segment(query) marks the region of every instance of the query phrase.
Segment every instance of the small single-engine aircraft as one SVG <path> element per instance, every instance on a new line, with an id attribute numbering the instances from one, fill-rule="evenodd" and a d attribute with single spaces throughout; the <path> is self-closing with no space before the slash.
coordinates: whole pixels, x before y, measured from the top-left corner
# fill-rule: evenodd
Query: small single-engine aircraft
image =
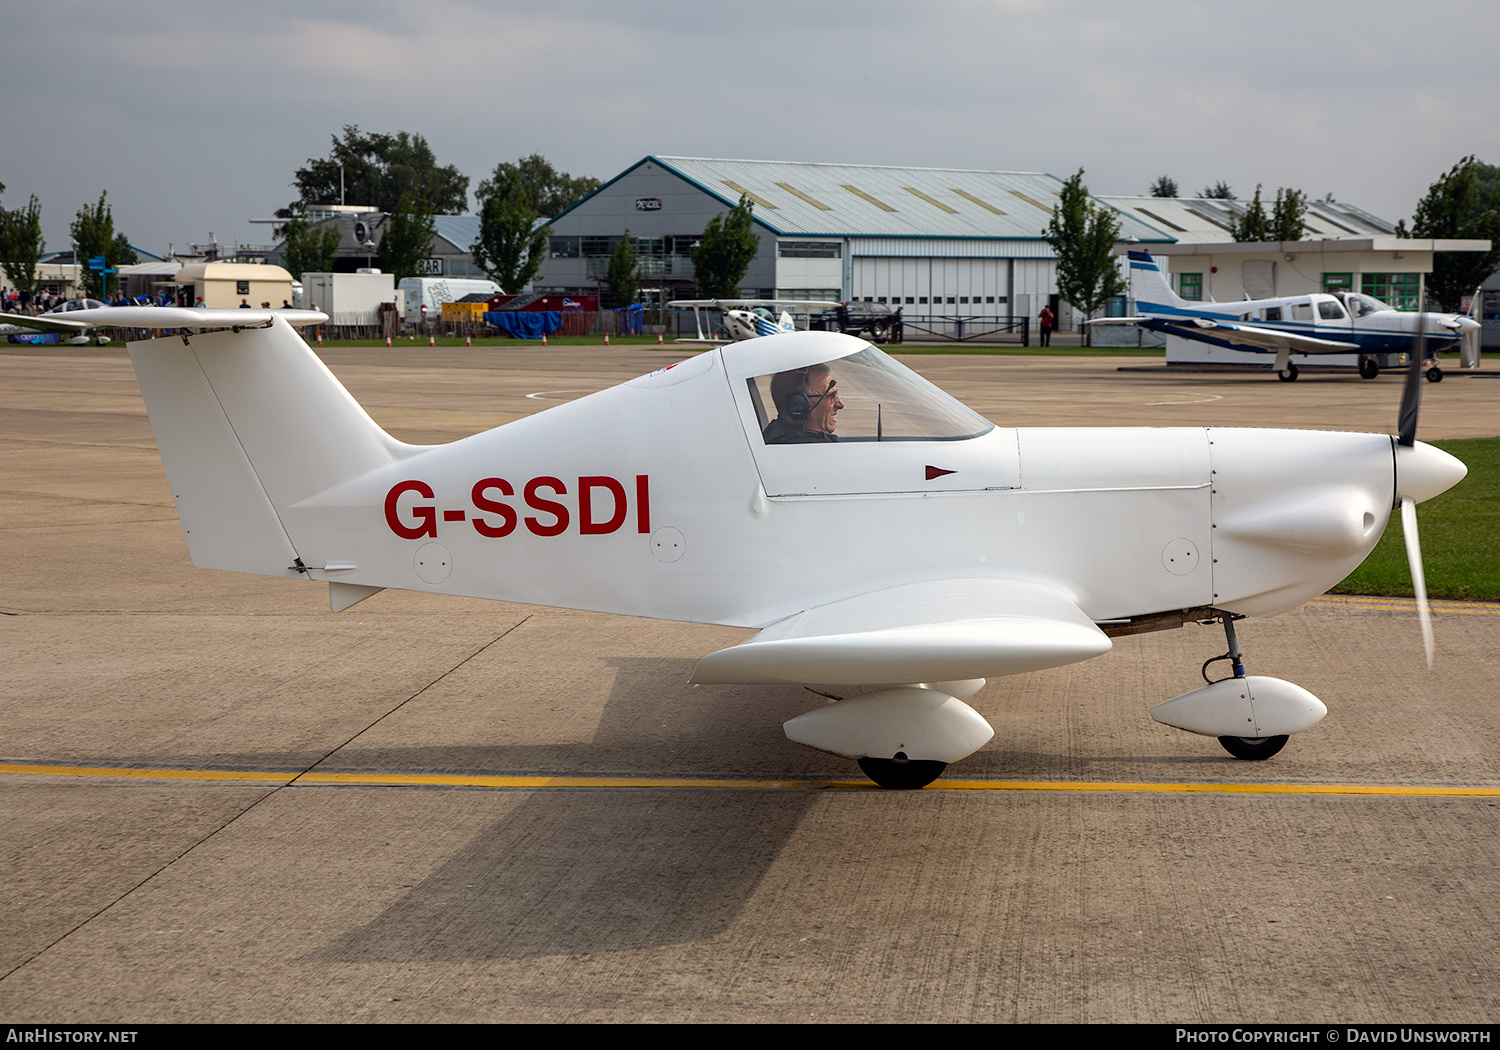
<path id="1" fill-rule="evenodd" d="M 1413 369 L 1404 390 L 1398 435 L 1231 428 L 1021 429 L 996 426 L 866 342 L 842 333 L 798 332 L 724 345 L 591 395 L 448 445 L 418 446 L 396 440 L 376 425 L 292 328 L 322 315 L 268 311 L 116 308 L 89 313 L 95 324 L 176 326 L 183 337 L 131 342 L 128 348 L 195 565 L 328 583 L 334 612 L 390 587 L 758 629 L 752 638 L 700 660 L 693 682 L 801 684 L 838 700 L 784 723 L 791 740 L 854 760 L 883 787 L 919 788 L 993 737 L 992 727 L 966 702 L 992 677 L 1059 666 L 1106 654 L 1113 636 L 1219 621 L 1225 630 L 1231 674 L 1155 707 L 1157 721 L 1218 739 L 1237 758 L 1265 759 L 1327 712 L 1317 697 L 1290 682 L 1245 673 L 1232 622 L 1291 609 L 1340 581 L 1371 551 L 1395 506 L 1401 507 L 1430 664 L 1432 647 L 1413 506 L 1455 485 L 1467 472 L 1460 460 L 1414 439 L 1421 378 Z"/>
<path id="2" fill-rule="evenodd" d="M 0 339 L 7 339 L 14 336 L 23 337 L 33 337 L 42 332 L 66 337 L 65 341 L 72 345 L 85 345 L 92 340 L 99 345 L 105 345 L 111 340 L 101 333 L 89 336 L 89 326 L 68 324 L 67 317 L 78 311 L 105 308 L 109 304 L 93 299 L 74 299 L 66 301 L 44 314 L 34 316 L 3 314 L 0 318 L 6 319 L 7 323 L 0 323 Z M 24 320 L 24 323 L 9 323 Z M 52 321 L 60 322 L 55 324 L 47 324 Z"/>
<path id="3" fill-rule="evenodd" d="M 668 303 L 668 307 L 693 309 L 697 335 L 693 338 L 678 338 L 675 342 L 687 344 L 714 345 L 797 331 L 791 313 L 784 309 L 778 320 L 771 311 L 770 307 L 825 308 L 837 308 L 843 304 L 833 301 L 754 299 L 710 299 L 706 300 L 675 300 Z M 721 310 L 723 314 L 723 328 L 729 338 L 713 338 L 711 323 L 709 332 L 705 334 L 701 311 L 705 309 Z"/>
<path id="4" fill-rule="evenodd" d="M 1375 354 L 1412 353 L 1415 341 L 1422 337 L 1428 355 L 1455 348 L 1466 333 L 1479 331 L 1480 323 L 1465 315 L 1398 311 L 1374 298 L 1360 293 L 1312 294 L 1269 299 L 1207 304 L 1185 300 L 1175 294 L 1148 251 L 1128 251 L 1132 293 L 1139 316 L 1094 319 L 1088 324 L 1130 324 L 1184 338 L 1241 351 L 1276 354 L 1274 369 L 1284 382 L 1297 379 L 1299 367 L 1289 360 L 1291 354 L 1360 354 L 1360 375 L 1374 379 L 1381 371 Z M 1435 363 L 1427 369 L 1428 380 L 1439 381 L 1443 374 Z M 1479 364 L 1465 347 L 1462 365 L 1472 368 Z"/>

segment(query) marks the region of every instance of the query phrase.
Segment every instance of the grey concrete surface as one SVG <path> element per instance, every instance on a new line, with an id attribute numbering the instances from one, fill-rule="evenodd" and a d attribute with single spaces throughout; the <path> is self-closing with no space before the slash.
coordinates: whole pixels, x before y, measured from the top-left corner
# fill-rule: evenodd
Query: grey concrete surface
<path id="1" fill-rule="evenodd" d="M 814 783 L 853 778 L 850 764 L 787 743 L 778 724 L 818 702 L 800 690 L 759 687 L 692 690 L 684 682 L 695 659 L 744 635 L 733 630 L 390 592 L 332 616 L 322 586 L 192 569 L 124 351 L 15 350 L 0 357 L 0 763 L 119 768 L 121 777 L 0 774 L 0 1017 L 10 1023 L 198 1021 L 1492 1021 L 1500 1010 L 1500 798 L 1401 794 L 1406 789 L 1500 788 L 1500 709 L 1495 667 L 1500 608 L 1455 606 L 1437 616 L 1438 665 L 1424 669 L 1413 613 L 1379 603 L 1328 601 L 1240 627 L 1250 670 L 1298 681 L 1328 702 L 1331 716 L 1268 763 L 1234 762 L 1215 743 L 1152 723 L 1148 707 L 1197 684 L 1200 661 L 1222 650 L 1220 633 L 1200 627 L 1123 639 L 1099 661 L 993 682 L 972 702 L 997 727 L 996 741 L 950 772 L 949 781 L 1290 786 L 1285 794 L 1120 790 L 860 790 L 687 788 L 511 789 L 286 784 L 298 771 L 733 778 Z M 1025 425 L 1294 425 L 1390 430 L 1400 383 L 1310 376 L 1290 385 L 1255 377 L 1117 373 L 1119 359 L 912 357 L 907 362 L 997 421 Z M 328 350 L 327 361 L 382 424 L 407 441 L 447 440 L 527 414 L 558 400 L 661 366 L 663 353 L 613 348 L 441 351 Z M 1500 430 L 1500 384 L 1456 379 L 1424 388 L 1423 437 L 1474 436 Z M 245 771 L 275 776 L 261 781 L 129 779 L 127 769 Z M 1308 793 L 1325 784 L 1368 785 L 1368 796 Z"/>

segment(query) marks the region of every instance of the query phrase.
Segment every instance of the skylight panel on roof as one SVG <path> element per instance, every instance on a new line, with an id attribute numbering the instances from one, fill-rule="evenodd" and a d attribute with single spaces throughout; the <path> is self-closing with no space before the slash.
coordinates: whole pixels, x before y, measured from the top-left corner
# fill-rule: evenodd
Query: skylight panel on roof
<path id="1" fill-rule="evenodd" d="M 1136 207 L 1136 210 L 1142 213 L 1153 220 L 1179 232 L 1188 232 L 1186 228 L 1179 225 L 1142 207 Z"/>
<path id="2" fill-rule="evenodd" d="M 867 193 L 849 184 L 841 184 L 841 187 L 885 211 L 895 213 L 896 209 L 888 205 Z"/>
<path id="3" fill-rule="evenodd" d="M 1201 211 L 1191 208 L 1185 208 L 1189 213 L 1198 217 L 1227 232 L 1233 232 L 1231 227 Z"/>
<path id="4" fill-rule="evenodd" d="M 778 182 L 774 184 L 818 209 L 825 211 L 831 211 L 832 209 L 810 195 L 800 190 L 785 182 Z"/>
<path id="5" fill-rule="evenodd" d="M 732 181 L 725 179 L 720 182 L 738 193 L 754 202 L 754 203 L 770 210 L 777 210 L 777 206 L 755 194 L 749 190 Z"/>
<path id="6" fill-rule="evenodd" d="M 951 214 L 958 214 L 957 210 L 937 200 L 913 187 L 908 186 L 903 188 L 907 192 L 912 194 L 945 212 Z"/>
<path id="7" fill-rule="evenodd" d="M 1054 209 L 1017 190 L 1009 190 L 1011 194 L 1026 202 L 1051 214 L 1054 214 Z"/>
<path id="8" fill-rule="evenodd" d="M 951 188 L 953 192 L 974 203 L 996 215 L 1003 216 L 1007 214 L 993 205 L 974 195 L 964 190 L 957 188 Z"/>
<path id="9" fill-rule="evenodd" d="M 1320 220 L 1336 228 L 1352 235 L 1357 235 L 1358 231 L 1344 225 L 1328 217 L 1327 214 L 1318 213 Z"/>

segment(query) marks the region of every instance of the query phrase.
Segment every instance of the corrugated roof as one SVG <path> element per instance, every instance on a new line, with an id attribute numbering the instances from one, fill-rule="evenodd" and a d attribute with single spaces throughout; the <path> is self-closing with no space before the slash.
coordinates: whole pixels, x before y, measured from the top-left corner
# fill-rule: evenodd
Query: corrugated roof
<path id="1" fill-rule="evenodd" d="M 460 253 L 468 253 L 473 243 L 479 238 L 480 220 L 478 216 L 468 215 L 434 215 L 434 219 L 436 234 L 451 243 Z"/>
<path id="2" fill-rule="evenodd" d="M 733 207 L 742 193 L 755 201 L 755 222 L 781 236 L 990 238 L 1035 239 L 1043 237 L 1063 181 L 1049 174 L 970 170 L 652 156 L 648 158 Z M 1164 230 L 1129 212 L 1121 211 L 1122 237 L 1155 243 L 1172 239 Z"/>
<path id="3" fill-rule="evenodd" d="M 1173 235 L 1179 243 L 1219 243 L 1231 241 L 1234 222 L 1245 213 L 1251 202 L 1225 199 L 1105 196 L 1100 198 L 1123 213 L 1136 215 Z M 1328 201 L 1308 201 L 1305 219 L 1306 240 L 1364 238 L 1393 235 L 1394 226 L 1366 211 L 1345 203 Z M 1272 203 L 1262 196 L 1262 203 L 1269 215 Z"/>

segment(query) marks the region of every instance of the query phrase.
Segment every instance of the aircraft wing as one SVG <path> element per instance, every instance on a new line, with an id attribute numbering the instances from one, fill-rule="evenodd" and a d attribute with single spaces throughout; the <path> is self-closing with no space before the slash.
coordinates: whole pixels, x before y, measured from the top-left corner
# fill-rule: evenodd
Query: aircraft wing
<path id="1" fill-rule="evenodd" d="M 674 300 L 666 304 L 670 307 L 719 308 L 738 309 L 760 306 L 808 307 L 829 308 L 837 308 L 841 303 L 834 301 L 757 299 L 710 299 L 708 300 Z"/>
<path id="2" fill-rule="evenodd" d="M 701 659 L 691 679 L 696 684 L 762 683 L 855 685 L 954 681 L 998 676 L 1064 665 L 1101 655 L 1110 649 L 1111 642 L 1065 591 L 1046 584 L 1013 580 L 972 578 L 901 585 L 817 606 L 772 624 L 747 641 Z"/>
<path id="3" fill-rule="evenodd" d="M 177 328 L 199 329 L 245 327 L 269 324 L 274 316 L 280 316 L 295 328 L 328 321 L 327 315 L 317 311 L 170 307 L 123 306 L 45 314 L 32 316 L 5 315 L 6 323 L 37 331 L 80 334 L 99 327 L 128 327 L 154 329 Z"/>
<path id="4" fill-rule="evenodd" d="M 1149 329 L 1177 335 L 1184 338 L 1228 347 L 1278 353 L 1284 351 L 1303 354 L 1327 354 L 1360 352 L 1360 346 L 1352 342 L 1322 339 L 1282 330 L 1236 322 L 1203 317 L 1177 317 L 1146 316 L 1096 319 L 1085 322 L 1092 325 L 1136 324 Z"/>

